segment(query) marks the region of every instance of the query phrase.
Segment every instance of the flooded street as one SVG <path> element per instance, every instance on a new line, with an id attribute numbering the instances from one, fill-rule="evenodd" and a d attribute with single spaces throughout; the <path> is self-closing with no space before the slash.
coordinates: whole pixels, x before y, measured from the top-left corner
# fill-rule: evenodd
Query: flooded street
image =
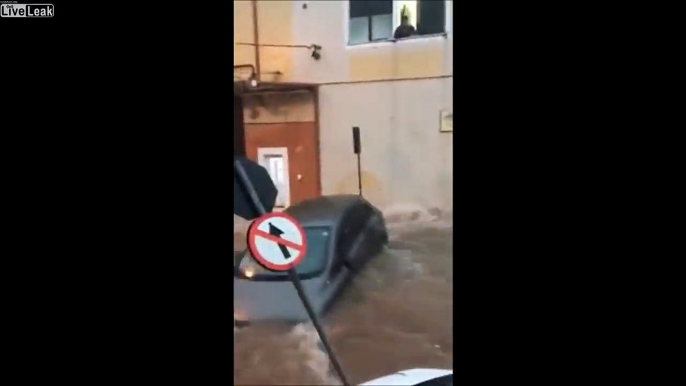
<path id="1" fill-rule="evenodd" d="M 451 218 L 433 219 L 388 224 L 390 241 L 387 249 L 367 266 L 344 293 L 323 321 L 329 340 L 350 383 L 357 384 L 401 370 L 421 367 L 452 369 L 453 347 L 452 278 L 453 258 L 453 234 Z M 295 326 L 251 326 L 239 329 L 235 334 L 234 355 L 234 384 L 242 385 L 315 384 L 320 385 L 340 385 L 324 353 L 319 349 L 316 331 L 309 325 L 302 324 Z"/>

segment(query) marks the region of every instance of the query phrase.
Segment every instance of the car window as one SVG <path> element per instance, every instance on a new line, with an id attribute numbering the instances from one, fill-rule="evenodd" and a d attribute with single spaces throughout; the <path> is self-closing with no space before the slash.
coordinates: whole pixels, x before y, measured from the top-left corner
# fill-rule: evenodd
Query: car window
<path id="1" fill-rule="evenodd" d="M 355 216 L 355 209 L 353 209 L 348 211 L 343 217 L 340 224 L 338 241 L 336 246 L 337 254 L 340 258 L 344 258 L 348 253 L 353 243 L 360 230 L 356 227 Z"/>
<path id="2" fill-rule="evenodd" d="M 356 239 L 360 234 L 368 220 L 373 210 L 363 203 L 360 203 L 349 210 L 344 217 L 341 223 L 341 227 L 337 247 L 337 252 L 338 256 L 343 257 L 352 252 L 353 244 Z"/>
<path id="3" fill-rule="evenodd" d="M 369 205 L 365 204 L 363 204 L 356 208 L 355 216 L 359 227 L 361 228 L 365 226 L 369 220 L 373 213 L 372 209 Z"/>
<path id="4" fill-rule="evenodd" d="M 328 260 L 328 247 L 331 237 L 330 235 L 331 231 L 329 227 L 304 227 L 307 246 L 306 254 L 300 264 L 295 268 L 297 273 L 302 277 L 307 277 L 321 273 L 326 267 Z M 251 278 L 255 280 L 266 279 L 271 279 L 276 276 L 281 277 L 288 278 L 287 272 L 274 272 L 264 268 L 252 258 L 248 250 L 245 255 L 240 260 L 239 270 L 246 276 L 250 273 L 252 274 Z"/>
<path id="5" fill-rule="evenodd" d="M 357 206 L 350 211 L 350 215 L 348 219 L 348 226 L 353 229 L 356 236 L 363 232 L 366 225 L 372 212 L 368 206 L 362 204 Z"/>

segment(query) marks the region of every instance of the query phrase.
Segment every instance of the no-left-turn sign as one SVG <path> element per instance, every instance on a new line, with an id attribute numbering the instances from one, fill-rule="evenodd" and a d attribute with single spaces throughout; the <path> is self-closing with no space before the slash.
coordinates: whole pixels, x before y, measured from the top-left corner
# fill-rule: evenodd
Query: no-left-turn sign
<path id="1" fill-rule="evenodd" d="M 296 267 L 304 258 L 306 251 L 306 238 L 303 229 L 295 219 L 283 213 L 269 213 L 259 218 L 252 223 L 247 233 L 247 243 L 251 254 L 260 265 L 272 271 L 286 271 Z"/>

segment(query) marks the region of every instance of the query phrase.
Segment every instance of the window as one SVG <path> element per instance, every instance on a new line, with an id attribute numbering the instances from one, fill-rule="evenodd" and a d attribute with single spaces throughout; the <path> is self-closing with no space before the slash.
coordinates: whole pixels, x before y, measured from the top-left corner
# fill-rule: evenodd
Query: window
<path id="1" fill-rule="evenodd" d="M 351 210 L 350 214 L 351 216 L 350 225 L 353 229 L 362 230 L 366 225 L 369 221 L 372 214 L 372 208 L 363 203 L 362 203 L 357 206 Z"/>
<path id="2" fill-rule="evenodd" d="M 275 204 L 275 207 L 285 208 L 289 206 L 290 188 L 288 174 L 288 150 L 286 147 L 276 148 L 268 148 L 258 147 L 258 156 L 259 164 L 267 170 L 278 191 Z"/>
<path id="3" fill-rule="evenodd" d="M 353 244 L 359 231 L 352 226 L 352 212 L 347 212 L 344 216 L 340 224 L 336 247 L 337 269 L 342 263 L 343 259 L 347 258 L 353 245 Z"/>
<path id="4" fill-rule="evenodd" d="M 445 13 L 446 5 L 444 0 L 403 0 L 399 1 L 389 0 L 378 1 L 370 0 L 349 0 L 349 31 L 348 44 L 352 45 L 359 44 L 405 38 L 412 36 L 431 35 L 445 32 L 446 17 Z"/>
<path id="5" fill-rule="evenodd" d="M 373 210 L 367 205 L 360 203 L 348 211 L 342 221 L 337 245 L 336 258 L 340 260 L 346 258 L 356 259 L 359 245 L 355 243 L 360 237 L 370 219 Z"/>
<path id="6" fill-rule="evenodd" d="M 392 37 L 393 30 L 393 0 L 376 1 L 350 0 L 350 19 L 350 30 L 349 43 L 354 44 L 365 43 L 373 41 L 386 40 Z"/>

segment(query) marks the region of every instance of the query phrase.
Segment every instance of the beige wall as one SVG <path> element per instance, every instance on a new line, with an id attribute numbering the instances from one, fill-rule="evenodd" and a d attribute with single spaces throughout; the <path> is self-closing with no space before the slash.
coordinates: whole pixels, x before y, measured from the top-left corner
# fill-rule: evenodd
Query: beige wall
<path id="1" fill-rule="evenodd" d="M 292 1 L 257 1 L 258 37 L 260 44 L 271 44 L 286 45 L 293 44 Z M 241 0 L 234 0 L 234 64 L 255 64 L 255 46 L 236 45 L 236 43 L 254 43 L 253 10 L 251 1 Z M 262 81 L 286 81 L 290 79 L 293 49 L 278 47 L 259 47 Z M 282 72 L 283 75 L 267 74 L 276 71 Z"/>
<path id="2" fill-rule="evenodd" d="M 415 77 L 426 77 L 452 74 L 452 21 L 448 20 L 448 36 L 412 39 L 403 41 L 347 46 L 348 29 L 347 24 L 349 4 L 347 1 L 307 1 L 308 9 L 302 9 L 302 1 L 293 1 L 292 20 L 295 27 L 293 37 L 301 44 L 317 44 L 322 46 L 322 58 L 318 61 L 313 60 L 306 51 L 293 56 L 293 78 L 297 80 L 322 83 Z M 448 2 L 446 11 L 447 15 L 452 15 L 452 2 Z"/>
<path id="3" fill-rule="evenodd" d="M 322 46 L 320 61 L 311 58 L 311 51 L 303 48 L 260 47 L 260 60 L 263 73 L 281 71 L 283 76 L 264 75 L 263 80 L 290 81 L 320 83 L 423 77 L 433 77 L 452 74 L 452 41 L 453 31 L 452 20 L 448 17 L 448 36 L 412 39 L 401 41 L 352 46 L 347 46 L 347 15 L 349 6 L 347 1 L 297 1 L 258 1 L 258 17 L 259 39 L 262 44 L 306 45 L 315 44 Z M 234 1 L 234 42 L 254 42 L 252 6 L 250 1 Z M 234 45 L 234 63 L 239 64 L 255 63 L 254 47 Z M 446 13 L 452 15 L 452 1 L 448 1 Z M 307 9 L 301 8 L 307 2 Z"/>
<path id="4" fill-rule="evenodd" d="M 427 80 L 386 82 L 323 86 L 320 91 L 321 128 L 320 132 L 322 181 L 323 194 L 357 193 L 357 166 L 352 147 L 352 126 L 359 126 L 361 130 L 363 182 L 363 192 L 375 205 L 384 208 L 414 204 L 427 208 L 452 209 L 453 185 L 453 160 L 452 133 L 439 133 L 440 110 L 452 106 L 452 79 L 428 79 Z"/>
<path id="5" fill-rule="evenodd" d="M 258 2 L 261 44 L 316 44 L 322 46 L 321 60 L 313 60 L 310 50 L 298 48 L 261 48 L 262 72 L 280 70 L 285 74 L 278 78 L 263 77 L 264 80 L 290 81 L 320 84 L 320 142 L 322 190 L 324 194 L 341 193 L 355 193 L 357 189 L 356 161 L 352 149 L 351 126 L 360 126 L 362 130 L 364 183 L 365 195 L 375 204 L 385 208 L 407 203 L 452 210 L 453 157 L 452 133 L 439 133 L 440 110 L 452 108 L 453 24 L 449 15 L 447 35 L 354 46 L 347 46 L 347 14 L 349 5 L 347 1 L 262 1 Z M 291 104 L 287 113 L 282 107 L 272 111 L 258 106 L 258 117 L 254 121 L 272 122 L 276 120 L 314 119 L 313 105 L 301 100 Z M 252 41 L 252 14 L 250 1 L 234 1 L 235 16 L 234 25 L 236 41 Z M 254 63 L 254 48 L 238 46 L 234 52 L 235 63 Z M 448 2 L 446 13 L 452 16 L 452 2 Z M 246 123 L 250 120 L 251 111 L 246 108 Z"/>
<path id="6" fill-rule="evenodd" d="M 253 34 L 251 3 L 248 1 L 234 1 L 234 45 L 233 49 L 234 55 L 234 64 L 255 64 L 253 47 L 247 46 L 235 45 L 236 42 L 254 43 Z"/>

